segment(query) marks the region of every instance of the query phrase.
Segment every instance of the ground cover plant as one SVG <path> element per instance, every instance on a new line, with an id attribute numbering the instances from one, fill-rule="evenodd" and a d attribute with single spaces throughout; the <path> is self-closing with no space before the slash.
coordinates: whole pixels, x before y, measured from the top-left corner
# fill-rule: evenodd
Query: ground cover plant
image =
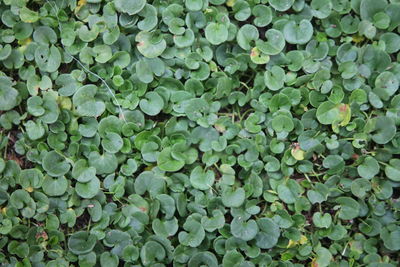
<path id="1" fill-rule="evenodd" d="M 0 0 L 0 7 L 0 244 L 0 266 L 40 266 L 52 267 L 75 266 L 191 266 L 225 267 L 280 266 L 343 267 L 352 266 L 399 267 L 400 233 L 400 132 L 400 97 L 398 93 L 400 78 L 400 1 L 396 0 L 83 0 Z"/>

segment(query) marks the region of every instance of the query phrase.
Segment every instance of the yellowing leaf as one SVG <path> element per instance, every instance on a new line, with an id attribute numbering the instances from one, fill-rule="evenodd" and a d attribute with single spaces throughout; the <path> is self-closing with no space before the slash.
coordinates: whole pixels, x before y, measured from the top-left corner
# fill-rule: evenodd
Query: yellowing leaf
<path id="1" fill-rule="evenodd" d="M 236 0 L 228 0 L 226 3 L 226 4 L 228 7 L 232 7 L 236 2 Z"/>
<path id="2" fill-rule="evenodd" d="M 297 143 L 296 143 L 292 149 L 291 150 L 291 155 L 297 160 L 304 160 L 305 151 L 303 151 Z"/>
<path id="3" fill-rule="evenodd" d="M 34 11 L 31 10 L 26 7 L 22 7 L 19 12 L 20 17 L 23 22 L 29 23 L 33 23 L 39 20 L 39 16 L 38 12 Z"/>
<path id="4" fill-rule="evenodd" d="M 74 13 L 79 12 L 80 9 L 87 4 L 87 0 L 79 0 L 77 4 L 77 6 L 74 11 L 76 12 Z"/>
<path id="5" fill-rule="evenodd" d="M 301 237 L 299 243 L 300 244 L 302 245 L 307 243 L 308 239 L 305 235 L 301 235 Z"/>
<path id="6" fill-rule="evenodd" d="M 209 64 L 210 70 L 213 72 L 217 72 L 218 71 L 218 67 L 214 61 L 211 61 Z"/>
<path id="7" fill-rule="evenodd" d="M 317 259 L 313 259 L 311 265 L 311 267 L 318 267 L 319 266 L 316 260 Z"/>
<path id="8" fill-rule="evenodd" d="M 77 4 L 77 7 L 80 8 L 87 4 L 87 0 L 79 0 Z"/>
<path id="9" fill-rule="evenodd" d="M 217 131 L 221 133 L 224 133 L 226 131 L 226 127 L 222 124 L 215 124 L 214 126 Z"/>
<path id="10" fill-rule="evenodd" d="M 288 244 L 287 247 L 287 248 L 291 248 L 297 245 L 299 243 L 296 241 L 294 241 L 290 239 Z"/>
<path id="11" fill-rule="evenodd" d="M 147 166 L 145 169 L 145 171 L 150 171 L 155 167 L 153 166 Z"/>
<path id="12" fill-rule="evenodd" d="M 350 122 L 351 116 L 351 109 L 349 105 L 350 104 L 342 104 L 339 106 L 339 110 L 340 120 L 341 118 L 340 126 L 345 126 Z"/>
<path id="13" fill-rule="evenodd" d="M 57 100 L 61 108 L 67 110 L 71 110 L 72 106 L 72 102 L 70 98 L 68 97 L 61 96 L 60 98 L 59 96 Z"/>
<path id="14" fill-rule="evenodd" d="M 359 43 L 363 41 L 364 41 L 365 38 L 364 37 L 357 34 L 352 36 L 352 41 L 355 43 Z"/>
<path id="15" fill-rule="evenodd" d="M 301 237 L 299 241 L 295 241 L 290 239 L 288 244 L 287 247 L 287 248 L 291 248 L 299 244 L 301 245 L 306 244 L 308 240 L 306 236 L 302 235 L 301 236 Z"/>
<path id="16" fill-rule="evenodd" d="M 263 53 L 256 47 L 253 47 L 250 53 L 250 57 L 253 62 L 257 64 L 265 64 L 269 62 L 270 58 L 269 56 Z"/>
<path id="17" fill-rule="evenodd" d="M 31 187 L 28 187 L 24 189 L 26 190 L 26 191 L 30 193 L 34 191 L 35 190 Z"/>
<path id="18" fill-rule="evenodd" d="M 27 48 L 28 46 L 32 41 L 32 39 L 30 38 L 26 38 L 28 39 L 20 40 L 19 39 L 18 44 L 21 45 L 18 49 L 19 51 L 23 53 Z"/>
<path id="19" fill-rule="evenodd" d="M 339 131 L 339 126 L 345 126 L 349 124 L 351 117 L 351 109 L 349 105 L 350 104 L 339 104 L 334 108 L 336 109 L 340 112 L 338 112 L 339 117 L 334 121 L 332 123 L 332 128 L 335 133 L 338 133 Z"/>
<path id="20" fill-rule="evenodd" d="M 19 39 L 18 44 L 22 46 L 26 46 L 30 44 L 32 41 L 32 39 L 30 38 L 25 38 L 27 39 L 20 40 Z"/>

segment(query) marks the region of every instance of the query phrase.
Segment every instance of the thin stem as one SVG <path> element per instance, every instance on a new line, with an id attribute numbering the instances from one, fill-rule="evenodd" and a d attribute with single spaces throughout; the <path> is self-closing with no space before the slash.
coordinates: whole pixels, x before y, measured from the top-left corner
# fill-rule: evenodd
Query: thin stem
<path id="1" fill-rule="evenodd" d="M 246 115 L 250 112 L 255 111 L 253 109 L 249 109 L 245 111 L 241 117 L 240 122 L 245 116 Z"/>
<path id="2" fill-rule="evenodd" d="M 304 175 L 309 183 L 310 183 L 310 184 L 313 188 L 313 184 L 309 177 L 305 172 Z"/>

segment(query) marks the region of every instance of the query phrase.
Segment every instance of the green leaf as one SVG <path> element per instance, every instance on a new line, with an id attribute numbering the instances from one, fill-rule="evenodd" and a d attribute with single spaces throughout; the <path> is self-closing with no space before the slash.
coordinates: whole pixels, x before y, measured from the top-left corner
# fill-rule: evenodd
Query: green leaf
<path id="1" fill-rule="evenodd" d="M 172 236 L 176 234 L 178 230 L 179 226 L 178 227 L 178 222 L 176 218 L 172 218 L 174 219 L 167 220 L 163 220 L 157 219 L 153 220 L 152 224 L 152 228 L 155 233 L 156 234 L 161 236 L 166 237 Z"/>
<path id="2" fill-rule="evenodd" d="M 319 247 L 315 249 L 316 255 L 315 263 L 312 263 L 315 265 L 321 267 L 326 267 L 330 265 L 332 259 L 332 255 L 330 251 L 327 249 L 323 247 Z"/>
<path id="3" fill-rule="evenodd" d="M 210 43 L 214 45 L 218 45 L 226 41 L 228 37 L 228 29 L 226 25 L 221 23 L 211 22 L 205 29 L 205 35 L 207 39 Z"/>
<path id="4" fill-rule="evenodd" d="M 372 119 L 372 123 L 373 123 L 375 127 L 373 130 L 372 139 L 375 143 L 380 144 L 385 144 L 389 142 L 393 138 L 396 133 L 396 127 L 393 120 L 391 118 L 382 116 L 381 117 L 377 117 Z"/>
<path id="5" fill-rule="evenodd" d="M 317 213 L 314 213 L 313 217 L 312 217 L 314 225 L 320 228 L 329 228 L 332 222 L 332 218 L 330 214 L 329 213 L 325 213 L 323 214 L 319 212 L 315 212 Z"/>
<path id="6" fill-rule="evenodd" d="M 379 172 L 380 168 L 377 160 L 374 158 L 370 156 L 369 156 L 365 158 L 362 164 L 360 164 L 357 168 L 358 174 L 362 177 L 367 179 L 371 179 L 376 176 Z"/>
<path id="7" fill-rule="evenodd" d="M 35 56 L 35 61 L 38 66 L 40 70 L 47 72 L 55 72 L 60 67 L 61 63 L 61 54 L 59 50 L 56 46 L 52 45 L 49 47 L 46 45 L 41 45 L 36 48 L 34 56 Z"/>
<path id="8" fill-rule="evenodd" d="M 197 166 L 191 171 L 190 176 L 190 182 L 193 187 L 200 190 L 209 190 L 212 186 L 214 183 L 215 178 L 215 174 L 213 171 L 209 170 L 203 170 L 202 166 Z"/>
<path id="9" fill-rule="evenodd" d="M 256 221 L 260 230 L 256 236 L 255 238 L 257 246 L 262 249 L 266 249 L 273 248 L 277 243 L 281 232 L 279 226 L 273 221 L 269 218 L 262 218 Z"/>
<path id="10" fill-rule="evenodd" d="M 295 191 L 294 193 L 287 185 L 282 184 L 278 186 L 277 190 L 279 198 L 283 201 L 288 204 L 292 204 L 295 203 L 298 197 Z"/>
<path id="11" fill-rule="evenodd" d="M 269 2 L 270 4 L 275 10 L 280 11 L 285 11 L 289 9 L 293 5 L 294 1 L 295 0 L 270 0 Z"/>
<path id="12" fill-rule="evenodd" d="M 202 9 L 203 5 L 203 0 L 185 0 L 185 5 L 188 10 L 193 11 L 198 11 Z"/>
<path id="13" fill-rule="evenodd" d="M 212 213 L 212 217 L 203 216 L 201 220 L 201 223 L 204 229 L 209 232 L 213 232 L 218 229 L 221 229 L 225 224 L 225 218 L 223 213 L 219 210 L 214 210 Z"/>
<path id="14" fill-rule="evenodd" d="M 235 189 L 231 187 L 226 187 L 222 192 L 222 203 L 227 207 L 240 207 L 244 202 L 246 197 L 245 194 L 245 190 L 242 188 L 237 188 Z"/>
<path id="15" fill-rule="evenodd" d="M 283 34 L 287 42 L 291 44 L 304 44 L 308 42 L 312 38 L 313 32 L 313 27 L 309 20 L 303 19 L 298 23 L 294 21 L 290 21 L 286 23 L 283 29 Z"/>
<path id="16" fill-rule="evenodd" d="M 371 189 L 372 188 L 371 184 L 367 179 L 363 178 L 359 178 L 355 180 L 354 180 L 351 185 L 351 190 L 354 195 L 360 198 L 364 198 Z"/>
<path id="17" fill-rule="evenodd" d="M 144 7 L 146 3 L 146 1 L 144 0 L 114 0 L 114 3 L 117 10 L 121 12 L 128 13 L 129 15 L 133 15 L 139 13 Z"/>
<path id="18" fill-rule="evenodd" d="M 18 93 L 18 91 L 12 87 L 12 82 L 6 77 L 0 77 L 0 110 L 2 111 L 6 111 L 11 109 L 17 105 Z"/>
<path id="19" fill-rule="evenodd" d="M 119 259 L 117 255 L 113 254 L 112 254 L 109 252 L 103 252 L 100 257 L 100 265 L 103 267 L 117 267 L 119 263 Z"/>
<path id="20" fill-rule="evenodd" d="M 189 266 L 203 266 L 216 267 L 218 266 L 218 262 L 216 256 L 212 253 L 207 251 L 205 252 L 199 252 L 193 255 L 190 259 L 188 263 Z"/>
<path id="21" fill-rule="evenodd" d="M 27 134 L 30 140 L 37 140 L 44 136 L 45 132 L 45 130 L 40 120 L 34 121 L 30 120 L 24 124 L 26 129 Z"/>
<path id="22" fill-rule="evenodd" d="M 75 107 L 77 111 L 80 116 L 97 117 L 101 115 L 105 110 L 105 105 L 103 101 L 96 99 L 97 89 L 96 85 L 84 85 L 77 90 L 73 96 L 72 100 Z"/>
<path id="23" fill-rule="evenodd" d="M 262 52 L 268 55 L 274 55 L 278 54 L 284 49 L 285 45 L 285 40 L 283 35 L 282 32 L 274 29 L 270 29 L 265 33 L 265 37 L 267 40 L 266 42 L 259 40 L 256 43 L 256 47 Z"/>
<path id="24" fill-rule="evenodd" d="M 337 105 L 329 101 L 325 102 L 324 102 L 320 105 L 318 107 L 316 115 L 319 122 L 323 124 L 327 125 L 331 124 L 338 119 L 340 115 L 340 111 L 337 107 Z"/>
<path id="25" fill-rule="evenodd" d="M 45 176 L 42 186 L 44 193 L 45 193 L 49 196 L 59 196 L 63 195 L 66 191 L 68 187 L 68 181 L 64 176 L 56 177 Z"/>
<path id="26" fill-rule="evenodd" d="M 161 151 L 157 159 L 157 164 L 160 169 L 166 171 L 171 172 L 175 172 L 181 169 L 185 165 L 185 161 L 183 160 L 178 160 L 174 159 L 171 155 L 171 147 L 167 147 Z"/>
<path id="27" fill-rule="evenodd" d="M 183 225 L 183 227 L 185 231 L 180 232 L 178 235 L 179 242 L 184 245 L 186 246 L 193 247 L 198 247 L 205 237 L 205 232 L 201 224 L 201 223 L 190 217 L 189 217 Z"/>
<path id="28" fill-rule="evenodd" d="M 152 196 L 154 196 L 160 194 L 164 191 L 165 182 L 162 176 L 160 176 L 149 171 L 144 171 L 135 179 L 134 186 L 135 190 L 137 194 L 142 195 L 146 193 L 147 192 Z"/>
<path id="29" fill-rule="evenodd" d="M 337 155 L 330 155 L 324 159 L 323 162 L 323 167 L 330 169 L 326 172 L 329 174 L 342 173 L 344 169 L 345 163 L 342 157 L 341 157 Z"/>
<path id="30" fill-rule="evenodd" d="M 34 11 L 31 10 L 24 6 L 19 10 L 19 14 L 22 21 L 28 23 L 34 23 L 39 20 L 39 16 L 38 12 Z"/>
<path id="31" fill-rule="evenodd" d="M 43 156 L 42 164 L 43 168 L 50 176 L 57 177 L 61 176 L 65 174 L 69 171 L 70 167 L 70 165 L 67 161 L 65 157 L 61 156 L 60 154 L 55 151 L 51 151 L 47 153 L 46 153 L 44 157 Z"/>
<path id="32" fill-rule="evenodd" d="M 117 133 L 111 132 L 105 134 L 105 138 L 102 141 L 102 145 L 105 151 L 109 152 L 110 153 L 117 153 L 123 146 L 123 139 Z"/>
<path id="33" fill-rule="evenodd" d="M 81 255 L 86 254 L 92 251 L 96 243 L 97 239 L 94 234 L 90 234 L 87 232 L 81 231 L 73 233 L 69 238 L 68 241 L 68 249 L 73 253 L 77 255 Z"/>
<path id="34" fill-rule="evenodd" d="M 336 199 L 336 202 L 340 204 L 339 217 L 341 219 L 346 220 L 350 220 L 355 218 L 359 216 L 360 209 L 360 205 L 353 199 L 349 197 L 340 197 Z"/>
<path id="35" fill-rule="evenodd" d="M 164 106 L 164 102 L 162 97 L 158 94 L 155 92 L 149 92 L 145 94 L 146 99 L 142 99 L 139 103 L 140 109 L 146 114 L 150 116 L 154 116 L 160 113 L 160 112 Z"/>
<path id="36" fill-rule="evenodd" d="M 135 39 L 137 43 L 136 47 L 142 55 L 148 58 L 154 58 L 159 56 L 163 53 L 166 48 L 166 42 L 164 39 L 154 40 L 155 38 L 152 33 L 144 31 L 140 31 L 136 36 Z"/>
<path id="37" fill-rule="evenodd" d="M 398 159 L 390 159 L 389 164 L 390 165 L 386 165 L 385 169 L 385 173 L 388 178 L 393 181 L 398 182 L 400 181 L 400 160 Z"/>
<path id="38" fill-rule="evenodd" d="M 238 44 L 242 49 L 246 50 L 250 50 L 252 46 L 252 42 L 254 41 L 254 42 L 259 39 L 259 33 L 256 27 L 250 24 L 244 24 L 239 30 L 236 37 Z"/>
<path id="39" fill-rule="evenodd" d="M 232 235 L 245 241 L 249 241 L 255 238 L 255 237 L 259 230 L 256 221 L 252 220 L 245 221 L 243 218 L 237 217 L 232 220 L 231 225 L 231 231 Z"/>
<path id="40" fill-rule="evenodd" d="M 117 168 L 118 167 L 118 163 L 116 158 L 114 154 L 112 154 L 105 152 L 104 154 L 100 154 L 96 151 L 94 151 L 89 154 L 89 165 L 95 168 L 97 174 L 103 174 L 110 173 L 114 172 Z"/>
<path id="41" fill-rule="evenodd" d="M 282 88 L 284 84 L 284 80 L 285 74 L 284 70 L 280 67 L 278 66 L 274 66 L 270 69 L 272 70 L 267 70 L 264 75 L 264 79 L 265 83 L 269 90 L 276 91 Z"/>
<path id="42" fill-rule="evenodd" d="M 278 115 L 274 117 L 272 121 L 272 128 L 277 132 L 291 132 L 294 128 L 294 124 L 291 118 L 285 115 Z"/>
<path id="43" fill-rule="evenodd" d="M 75 190 L 76 192 L 80 197 L 89 199 L 92 198 L 97 195 L 97 194 L 100 190 L 100 182 L 98 178 L 96 177 L 95 177 L 88 182 L 84 183 L 78 182 L 75 187 Z"/>

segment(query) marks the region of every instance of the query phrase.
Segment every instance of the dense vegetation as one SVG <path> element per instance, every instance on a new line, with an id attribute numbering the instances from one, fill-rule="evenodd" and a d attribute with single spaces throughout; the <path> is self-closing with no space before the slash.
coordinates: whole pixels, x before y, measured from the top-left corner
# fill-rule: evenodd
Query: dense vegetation
<path id="1" fill-rule="evenodd" d="M 228 267 L 277 266 L 348 267 L 353 266 L 394 267 L 399 265 L 400 235 L 400 133 L 398 129 L 400 122 L 400 0 L 109 0 L 0 0 L 0 189 L 0 265 L 21 267 L 106 266 L 189 266 Z"/>

